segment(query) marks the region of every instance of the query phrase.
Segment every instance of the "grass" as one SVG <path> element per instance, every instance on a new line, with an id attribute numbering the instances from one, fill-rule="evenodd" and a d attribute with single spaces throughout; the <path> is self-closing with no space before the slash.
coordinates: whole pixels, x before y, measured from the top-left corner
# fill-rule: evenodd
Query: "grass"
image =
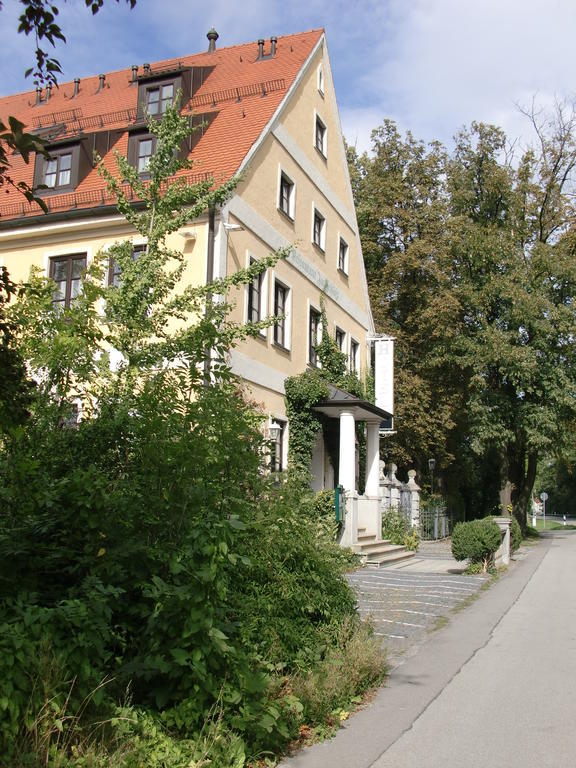
<path id="1" fill-rule="evenodd" d="M 560 521 L 556 518 L 546 517 L 548 518 L 540 517 L 536 517 L 536 531 L 551 530 L 576 530 L 576 525 L 566 521 L 566 526 L 560 519 Z"/>

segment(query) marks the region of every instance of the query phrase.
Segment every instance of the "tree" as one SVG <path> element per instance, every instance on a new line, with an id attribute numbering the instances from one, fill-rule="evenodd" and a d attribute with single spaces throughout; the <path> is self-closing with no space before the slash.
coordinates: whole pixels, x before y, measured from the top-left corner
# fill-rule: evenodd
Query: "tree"
<path id="1" fill-rule="evenodd" d="M 356 192 L 372 300 L 379 329 L 398 336 L 397 424 L 400 432 L 407 423 L 407 438 L 401 436 L 396 445 L 401 463 L 416 454 L 422 463 L 427 451 L 440 455 L 445 477 L 459 477 L 460 494 L 491 512 L 491 503 L 481 489 L 497 474 L 501 509 L 512 503 L 519 521 L 523 526 L 540 454 L 566 445 L 567 424 L 573 422 L 576 363 L 572 347 L 575 281 L 573 208 L 569 191 L 576 158 L 573 115 L 559 109 L 554 121 L 546 123 L 532 115 L 541 146 L 525 151 L 516 163 L 507 152 L 506 137 L 500 129 L 476 123 L 459 134 L 454 152 L 449 156 L 436 144 L 426 149 L 409 135 L 404 142 L 390 123 L 374 132 L 375 157 L 356 158 Z"/>
<path id="2" fill-rule="evenodd" d="M 409 133 L 404 140 L 392 121 L 387 121 L 372 133 L 373 155 L 358 157 L 353 150 L 349 150 L 358 219 L 373 312 L 377 329 L 396 337 L 395 356 L 395 419 L 397 434 L 387 440 L 385 450 L 401 466 L 409 469 L 412 464 L 424 472 L 429 456 L 435 456 L 439 465 L 447 466 L 453 458 L 448 443 L 448 436 L 454 425 L 459 401 L 456 377 L 446 376 L 444 348 L 447 342 L 447 329 L 453 328 L 455 310 L 444 268 L 448 246 L 446 227 L 448 212 L 444 175 L 446 162 L 446 152 L 438 143 L 426 148 Z"/>

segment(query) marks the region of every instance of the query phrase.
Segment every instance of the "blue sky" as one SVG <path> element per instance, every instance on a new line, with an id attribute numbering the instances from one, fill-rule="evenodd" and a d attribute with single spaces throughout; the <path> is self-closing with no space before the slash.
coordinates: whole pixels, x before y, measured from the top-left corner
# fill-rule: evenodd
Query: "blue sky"
<path id="1" fill-rule="evenodd" d="M 64 68 L 63 81 L 155 60 L 204 50 L 207 44 L 205 34 L 212 25 L 217 29 L 221 46 L 321 27 L 325 27 L 345 137 L 362 150 L 370 147 L 370 132 L 387 116 L 425 142 L 438 139 L 450 146 L 453 135 L 464 125 L 474 120 L 500 124 L 512 138 L 522 135 L 524 142 L 530 140 L 528 124 L 518 111 L 516 104 L 529 105 L 535 96 L 538 104 L 547 108 L 557 100 L 571 99 L 576 91 L 576 4 L 575 0 L 313 0 L 211 0 L 210 4 L 191 0 L 140 0 L 131 12 L 125 4 L 107 0 L 99 14 L 92 18 L 82 0 L 69 0 L 61 5 L 60 22 L 69 42 L 55 52 Z M 23 76 L 25 69 L 33 64 L 34 41 L 16 33 L 19 4 L 16 0 L 5 0 L 0 16 L 0 93 L 4 95 L 33 87 Z"/>

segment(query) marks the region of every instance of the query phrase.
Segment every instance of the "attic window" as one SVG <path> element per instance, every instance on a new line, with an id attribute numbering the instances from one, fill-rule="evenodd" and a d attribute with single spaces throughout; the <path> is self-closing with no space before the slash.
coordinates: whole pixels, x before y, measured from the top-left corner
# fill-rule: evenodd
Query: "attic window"
<path id="1" fill-rule="evenodd" d="M 160 118 L 173 103 L 176 93 L 180 90 L 182 94 L 182 100 L 184 104 L 190 97 L 190 76 L 188 72 L 185 77 L 181 74 L 176 74 L 159 78 L 140 80 L 138 90 L 138 119 L 142 120 L 148 117 Z"/>
<path id="2" fill-rule="evenodd" d="M 324 79 L 323 66 L 321 63 L 318 68 L 317 77 L 317 87 L 319 92 L 322 97 L 324 97 Z"/>
<path id="3" fill-rule="evenodd" d="M 316 115 L 315 122 L 315 130 L 314 141 L 316 150 L 325 158 L 326 156 L 326 146 L 327 130 L 325 125 L 321 119 Z"/>
<path id="4" fill-rule="evenodd" d="M 61 152 L 51 158 L 46 160 L 43 183 L 49 188 L 65 187 L 70 185 L 71 178 L 72 156 L 72 152 Z"/>
<path id="5" fill-rule="evenodd" d="M 58 193 L 75 189 L 80 179 L 84 177 L 91 166 L 90 162 L 84 149 L 81 153 L 80 143 L 73 145 L 69 144 L 55 148 L 49 148 L 49 158 L 36 153 L 34 176 L 34 187 L 39 187 L 38 192 L 42 194 Z"/>
<path id="6" fill-rule="evenodd" d="M 140 175 L 145 175 L 149 174 L 149 165 L 151 157 L 155 154 L 157 139 L 153 134 L 146 132 L 140 132 L 134 133 L 129 137 L 128 150 L 128 163 L 137 169 Z"/>
<path id="7" fill-rule="evenodd" d="M 174 82 L 146 89 L 146 111 L 149 116 L 158 116 L 164 114 L 168 108 L 172 105 L 174 97 Z"/>

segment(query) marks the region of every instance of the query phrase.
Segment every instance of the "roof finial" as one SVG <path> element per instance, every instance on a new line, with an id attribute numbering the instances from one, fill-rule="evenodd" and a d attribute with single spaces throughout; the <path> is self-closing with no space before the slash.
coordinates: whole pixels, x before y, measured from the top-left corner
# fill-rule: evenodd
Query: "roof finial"
<path id="1" fill-rule="evenodd" d="M 208 52 L 214 52 L 216 49 L 216 42 L 219 37 L 217 32 L 213 26 L 207 34 L 207 39 L 208 37 L 209 43 Z"/>

